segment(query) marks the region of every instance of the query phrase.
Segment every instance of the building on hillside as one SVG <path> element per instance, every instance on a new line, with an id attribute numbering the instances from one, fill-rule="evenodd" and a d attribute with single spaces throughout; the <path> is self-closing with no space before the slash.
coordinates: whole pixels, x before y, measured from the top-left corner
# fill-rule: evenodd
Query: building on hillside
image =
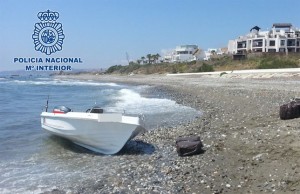
<path id="1" fill-rule="evenodd" d="M 291 23 L 274 23 L 271 30 L 265 31 L 261 31 L 258 26 L 251 28 L 250 33 L 246 35 L 241 36 L 234 40 L 230 40 L 228 44 L 228 53 L 233 54 L 244 54 L 254 52 L 262 52 L 291 53 L 300 52 L 300 32 L 298 28 L 294 28 Z"/>
<path id="2" fill-rule="evenodd" d="M 207 61 L 211 59 L 212 56 L 216 56 L 223 55 L 225 52 L 226 51 L 222 48 L 217 48 L 219 49 L 213 48 L 211 48 L 206 51 L 204 51 L 205 58 L 204 56 L 203 60 Z"/>
<path id="3" fill-rule="evenodd" d="M 164 53 L 163 61 L 168 62 L 174 63 L 179 62 L 187 62 L 200 60 L 204 60 L 206 61 L 212 59 L 210 58 L 214 56 L 216 57 L 224 54 L 227 53 L 228 48 L 211 48 L 205 51 L 202 50 L 202 49 L 195 45 L 183 45 L 181 46 L 177 46 L 176 49 L 172 50 L 167 51 L 169 52 Z"/>
<path id="4" fill-rule="evenodd" d="M 182 46 L 178 46 L 173 50 L 169 53 L 167 53 L 164 57 L 164 61 L 173 63 L 176 62 L 188 62 L 197 60 L 197 53 L 199 53 L 199 49 L 197 45 L 180 45 Z"/>

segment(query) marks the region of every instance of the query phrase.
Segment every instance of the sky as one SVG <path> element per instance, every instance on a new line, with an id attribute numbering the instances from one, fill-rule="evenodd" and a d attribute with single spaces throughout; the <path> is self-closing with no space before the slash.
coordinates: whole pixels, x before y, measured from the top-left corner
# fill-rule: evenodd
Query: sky
<path id="1" fill-rule="evenodd" d="M 82 63 L 72 64 L 72 69 L 95 69 L 106 68 L 113 65 L 125 65 L 127 61 L 126 52 L 130 60 L 135 60 L 147 55 L 158 53 L 162 56 L 162 51 L 172 49 L 179 45 L 194 44 L 205 50 L 211 48 L 227 47 L 228 41 L 242 35 L 247 34 L 252 27 L 258 25 L 263 31 L 271 28 L 273 23 L 292 23 L 294 27 L 300 28 L 300 18 L 299 14 L 300 0 L 259 0 L 217 0 L 213 1 L 205 0 L 88 0 L 84 1 L 80 0 L 25 0 L 0 0 L 0 71 L 15 70 L 24 70 L 29 63 L 14 62 L 14 58 L 57 58 L 66 57 L 81 58 Z M 36 23 L 40 22 L 37 16 L 38 13 L 47 10 L 59 12 L 59 17 L 56 22 L 60 22 L 65 36 L 62 46 L 62 50 L 49 55 L 35 50 L 35 45 L 32 37 Z"/>

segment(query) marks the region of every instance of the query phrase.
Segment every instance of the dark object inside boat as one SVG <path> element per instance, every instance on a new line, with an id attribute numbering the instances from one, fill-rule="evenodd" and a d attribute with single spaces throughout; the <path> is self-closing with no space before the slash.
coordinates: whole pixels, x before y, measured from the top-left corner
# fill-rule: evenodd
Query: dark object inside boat
<path id="1" fill-rule="evenodd" d="M 97 106 L 96 106 L 91 109 L 89 109 L 85 112 L 92 113 L 96 113 L 100 114 L 103 113 L 103 109 Z"/>
<path id="2" fill-rule="evenodd" d="M 69 108 L 65 106 L 56 106 L 55 108 L 54 106 L 53 113 L 64 113 L 62 114 L 73 111 Z"/>

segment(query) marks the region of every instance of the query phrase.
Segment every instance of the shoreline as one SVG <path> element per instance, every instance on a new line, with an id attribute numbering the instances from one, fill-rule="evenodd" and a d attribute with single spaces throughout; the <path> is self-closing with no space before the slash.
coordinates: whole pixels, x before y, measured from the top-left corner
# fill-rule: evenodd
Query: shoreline
<path id="1" fill-rule="evenodd" d="M 245 77 L 237 76 L 231 77 L 227 75 L 221 77 L 202 75 L 169 76 L 161 75 L 136 75 L 132 76 L 92 75 L 58 76 L 59 79 L 75 79 L 134 84 L 152 85 L 167 93 L 168 97 L 181 104 L 190 106 L 203 112 L 203 116 L 190 123 L 164 129 L 156 129 L 136 138 L 137 142 L 142 141 L 155 147 L 154 152 L 150 154 L 134 155 L 117 155 L 116 160 L 126 158 L 130 160 L 125 170 L 121 167 L 114 167 L 118 175 L 108 174 L 108 180 L 104 181 L 106 186 L 96 191 L 107 192 L 122 192 L 193 193 L 240 193 L 285 192 L 289 193 L 300 192 L 300 169 L 299 160 L 300 152 L 299 119 L 288 120 L 284 121 L 278 118 L 279 105 L 287 102 L 294 97 L 300 96 L 299 85 L 299 75 L 290 74 L 285 76 L 259 76 Z M 176 155 L 175 141 L 178 136 L 199 135 L 204 145 L 205 153 L 189 157 L 182 158 Z"/>

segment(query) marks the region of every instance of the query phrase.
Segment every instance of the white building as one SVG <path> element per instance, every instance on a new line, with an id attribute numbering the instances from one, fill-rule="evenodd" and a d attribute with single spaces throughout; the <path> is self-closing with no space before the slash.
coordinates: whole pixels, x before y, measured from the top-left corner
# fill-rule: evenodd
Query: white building
<path id="1" fill-rule="evenodd" d="M 199 49 L 197 45 L 180 45 L 182 46 L 177 46 L 174 50 L 164 56 L 164 61 L 169 62 L 188 62 L 192 61 L 197 60 L 197 53 Z"/>
<path id="2" fill-rule="evenodd" d="M 223 55 L 224 53 L 221 48 L 215 49 L 217 48 L 209 48 L 208 50 L 204 52 L 205 57 L 202 59 L 206 61 L 211 59 L 211 56 L 216 55 Z"/>
<path id="3" fill-rule="evenodd" d="M 230 40 L 228 44 L 228 53 L 235 54 L 245 54 L 251 52 L 284 52 L 288 53 L 293 52 L 300 52 L 300 33 L 299 29 L 295 28 L 289 23 L 274 23 L 271 30 L 267 31 L 260 31 L 260 29 L 257 25 L 250 30 L 250 33 L 244 36 L 241 36 L 234 40 Z"/>

